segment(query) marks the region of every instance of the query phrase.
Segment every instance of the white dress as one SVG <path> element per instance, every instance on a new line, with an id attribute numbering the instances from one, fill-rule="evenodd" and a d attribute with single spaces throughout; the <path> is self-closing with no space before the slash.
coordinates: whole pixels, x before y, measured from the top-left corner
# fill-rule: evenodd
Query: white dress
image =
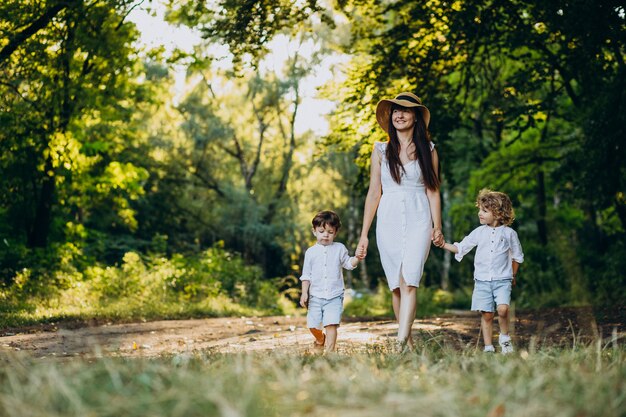
<path id="1" fill-rule="evenodd" d="M 382 265 L 391 290 L 398 288 L 401 276 L 408 285 L 418 287 L 423 273 L 424 265 L 429 253 L 431 244 L 432 221 L 429 203 L 420 167 L 417 159 L 404 165 L 405 173 L 401 171 L 401 184 L 396 183 L 392 178 L 385 152 L 387 142 L 375 142 L 375 149 L 382 155 L 381 170 L 382 194 L 377 211 L 377 224 L 376 229 L 377 243 Z M 435 147 L 431 141 L 431 150 Z"/>

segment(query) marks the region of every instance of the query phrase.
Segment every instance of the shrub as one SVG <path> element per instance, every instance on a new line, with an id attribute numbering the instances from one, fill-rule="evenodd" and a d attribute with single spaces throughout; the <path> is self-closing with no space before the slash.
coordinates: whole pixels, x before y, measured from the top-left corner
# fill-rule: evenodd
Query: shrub
<path id="1" fill-rule="evenodd" d="M 386 285 L 380 285 L 375 293 L 359 293 L 345 304 L 344 314 L 349 317 L 374 317 L 378 316 L 393 317 L 392 298 L 391 292 Z M 452 294 L 443 290 L 424 287 L 417 288 L 417 317 L 425 317 L 434 315 L 442 312 L 452 304 Z"/>

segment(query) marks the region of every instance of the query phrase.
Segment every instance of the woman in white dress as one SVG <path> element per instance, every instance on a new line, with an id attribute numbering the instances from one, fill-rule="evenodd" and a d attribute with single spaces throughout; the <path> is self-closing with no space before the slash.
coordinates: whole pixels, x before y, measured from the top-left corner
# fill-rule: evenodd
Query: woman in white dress
<path id="1" fill-rule="evenodd" d="M 376 234 L 381 261 L 392 295 L 394 313 L 399 324 L 398 342 L 412 348 L 411 328 L 416 314 L 416 293 L 430 249 L 431 241 L 438 246 L 445 242 L 441 229 L 441 210 L 438 173 L 439 169 L 437 152 L 429 136 L 428 127 L 430 112 L 415 94 L 404 92 L 389 100 L 381 100 L 377 106 L 376 115 L 378 123 L 389 134 L 388 142 L 376 142 L 371 156 L 370 184 L 364 207 L 363 224 L 357 253 L 364 257 L 368 246 L 368 235 L 375 213 L 377 217 Z"/>

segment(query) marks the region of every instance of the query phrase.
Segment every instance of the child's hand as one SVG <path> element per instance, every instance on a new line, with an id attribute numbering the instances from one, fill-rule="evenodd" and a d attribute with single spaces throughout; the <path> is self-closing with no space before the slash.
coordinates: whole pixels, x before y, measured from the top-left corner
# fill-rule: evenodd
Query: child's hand
<path id="1" fill-rule="evenodd" d="M 301 307 L 306 308 L 308 308 L 308 292 L 303 292 L 300 299 L 300 303 Z"/>
<path id="2" fill-rule="evenodd" d="M 362 237 L 364 238 L 361 238 L 357 246 L 357 250 L 356 251 L 355 256 L 361 260 L 365 258 L 367 252 L 368 244 L 369 242 L 367 237 Z"/>
<path id="3" fill-rule="evenodd" d="M 445 239 L 441 229 L 437 228 L 434 228 L 432 232 L 431 240 L 432 240 L 436 247 L 442 247 L 445 243 Z"/>

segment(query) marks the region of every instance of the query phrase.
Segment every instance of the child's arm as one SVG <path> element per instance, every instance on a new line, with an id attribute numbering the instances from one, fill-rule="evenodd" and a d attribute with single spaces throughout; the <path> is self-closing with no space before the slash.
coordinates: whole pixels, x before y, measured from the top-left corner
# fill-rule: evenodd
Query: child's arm
<path id="1" fill-rule="evenodd" d="M 467 236 L 463 238 L 460 242 L 452 244 L 445 242 L 442 246 L 438 246 L 455 254 L 455 259 L 460 262 L 466 254 L 478 245 L 479 228 L 476 228 Z"/>
<path id="2" fill-rule="evenodd" d="M 456 254 L 458 253 L 458 249 L 457 246 L 446 242 L 443 242 L 445 243 L 441 246 L 440 247 L 451 252 Z"/>
<path id="3" fill-rule="evenodd" d="M 312 261 L 310 249 L 305 252 L 304 266 L 303 266 L 302 275 L 300 279 L 302 282 L 302 292 L 300 301 L 300 305 L 304 308 L 308 308 L 309 290 L 311 284 L 312 274 Z"/>
<path id="4" fill-rule="evenodd" d="M 514 260 L 512 262 L 513 278 L 512 285 L 515 286 L 516 284 L 516 277 L 520 264 Z"/>
<path id="5" fill-rule="evenodd" d="M 341 266 L 347 270 L 351 270 L 355 269 L 358 264 L 360 260 L 359 257 L 359 253 L 362 253 L 362 249 L 357 248 L 357 253 L 354 257 L 350 257 L 347 249 L 344 245 L 341 249 L 340 260 Z"/>
<path id="6" fill-rule="evenodd" d="M 309 289 L 310 285 L 310 281 L 308 280 L 303 280 L 302 283 L 302 292 L 300 300 L 300 303 L 301 307 L 306 308 L 308 307 Z"/>
<path id="7" fill-rule="evenodd" d="M 512 267 L 513 277 L 512 285 L 515 286 L 516 284 L 516 276 L 520 265 L 524 260 L 524 256 L 521 244 L 518 237 L 517 233 L 513 230 L 511 234 L 511 239 L 510 243 L 511 249 Z"/>

